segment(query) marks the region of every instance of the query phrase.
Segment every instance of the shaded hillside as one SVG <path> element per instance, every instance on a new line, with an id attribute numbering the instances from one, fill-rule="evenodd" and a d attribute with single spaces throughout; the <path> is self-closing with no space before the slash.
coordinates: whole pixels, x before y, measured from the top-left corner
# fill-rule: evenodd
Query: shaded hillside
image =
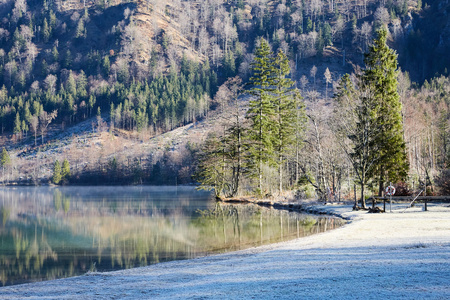
<path id="1" fill-rule="evenodd" d="M 412 25 L 406 37 L 406 43 L 399 45 L 403 47 L 398 49 L 400 62 L 404 70 L 408 70 L 414 79 L 420 82 L 440 74 L 448 75 L 448 70 L 450 70 L 450 55 L 448 55 L 450 48 L 450 2 L 446 0 L 433 0 L 431 1 L 426 1 L 426 5 L 422 10 L 412 14 Z"/>

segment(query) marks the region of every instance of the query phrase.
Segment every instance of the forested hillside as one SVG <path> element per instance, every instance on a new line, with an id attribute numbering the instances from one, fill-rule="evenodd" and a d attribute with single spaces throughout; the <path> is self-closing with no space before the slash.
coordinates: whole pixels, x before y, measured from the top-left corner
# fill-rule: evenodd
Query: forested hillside
<path id="1" fill-rule="evenodd" d="M 267 40 L 273 53 L 283 52 L 286 56 L 291 78 L 304 99 L 308 123 L 301 152 L 296 152 L 297 168 L 289 164 L 276 172 L 295 172 L 295 177 L 283 177 L 297 183 L 303 173 L 336 193 L 346 183 L 346 192 L 351 191 L 352 173 L 332 132 L 333 125 L 329 121 L 334 109 L 332 98 L 341 76 L 364 66 L 364 55 L 368 50 L 378 28 L 388 26 L 388 45 L 397 51 L 399 65 L 404 72 L 399 73 L 399 93 L 403 108 L 404 135 L 411 167 L 411 185 L 417 185 L 421 178 L 429 178 L 430 184 L 447 166 L 448 148 L 448 77 L 450 38 L 449 1 L 367 0 L 236 0 L 232 1 L 210 0 L 183 1 L 179 0 L 113 1 L 47 1 L 5 0 L 0 3 L 0 119 L 3 146 L 11 152 L 16 165 L 8 178 L 35 178 L 20 160 L 48 148 L 47 134 L 53 144 L 53 134 L 85 122 L 92 123 L 90 130 L 100 133 L 106 130 L 118 138 L 134 136 L 144 140 L 166 131 L 206 118 L 210 110 L 216 110 L 216 114 L 229 105 L 230 97 L 229 84 L 219 89 L 228 79 L 237 76 L 245 83 L 251 79 L 255 50 L 261 38 Z M 150 161 L 144 182 L 148 180 L 154 167 L 171 165 L 172 172 L 167 177 L 178 176 L 184 162 L 171 163 L 167 160 L 169 147 Z M 99 154 L 98 163 L 88 169 L 104 175 L 113 162 L 121 164 L 112 156 L 104 157 Z M 50 160 L 70 158 L 70 154 L 59 151 L 55 157 L 41 154 L 49 160 L 42 165 L 49 169 L 53 167 Z M 191 145 L 186 148 L 190 158 L 184 161 L 191 161 L 196 146 Z M 49 178 L 47 170 L 38 176 L 42 181 Z M 24 146 L 34 149 L 25 153 L 21 150 Z M 305 181 L 304 193 L 310 189 Z"/>
<path id="2" fill-rule="evenodd" d="M 256 40 L 262 36 L 270 41 L 275 51 L 280 48 L 289 56 L 296 80 L 309 73 L 300 67 L 327 62 L 342 62 L 343 69 L 335 66 L 336 72 L 351 71 L 351 64 L 360 64 L 375 29 L 384 23 L 391 27 L 393 43 L 399 47 L 400 61 L 421 81 L 438 71 L 443 72 L 448 62 L 446 58 L 437 59 L 424 45 L 436 46 L 428 40 L 440 39 L 436 52 L 447 50 L 448 24 L 440 12 L 446 12 L 447 5 L 435 0 L 431 6 L 414 1 L 283 1 L 111 1 L 22 1 L 3 1 L 0 7 L 1 24 L 0 33 L 1 50 L 0 55 L 1 117 L 2 131 L 13 131 L 19 138 L 31 131 L 39 131 L 39 123 L 46 123 L 40 112 L 57 112 L 55 121 L 69 126 L 99 112 L 114 114 L 114 126 L 132 130 L 150 126 L 155 129 L 169 130 L 203 115 L 219 84 L 238 73 L 245 81 L 249 75 L 249 66 Z M 435 14 L 440 15 L 438 29 L 447 28 L 441 35 L 432 25 L 426 26 L 424 19 L 431 20 Z M 418 29 L 413 29 L 416 18 Z"/>

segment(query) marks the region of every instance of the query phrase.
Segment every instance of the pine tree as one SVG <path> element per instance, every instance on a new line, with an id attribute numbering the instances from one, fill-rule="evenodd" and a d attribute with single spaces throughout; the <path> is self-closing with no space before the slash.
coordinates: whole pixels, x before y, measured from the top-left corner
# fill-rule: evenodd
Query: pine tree
<path id="1" fill-rule="evenodd" d="M 259 193 L 262 194 L 263 190 L 262 184 L 263 174 L 263 164 L 269 163 L 273 165 L 273 128 L 272 121 L 275 114 L 273 104 L 273 71 L 272 52 L 267 41 L 261 38 L 260 44 L 255 51 L 255 56 L 252 65 L 253 76 L 249 80 L 249 86 L 251 87 L 247 92 L 254 97 L 250 100 L 246 118 L 251 119 L 251 126 L 249 132 L 249 140 L 250 138 L 248 165 L 252 176 L 258 178 L 258 183 Z"/>
<path id="2" fill-rule="evenodd" d="M 62 178 L 61 173 L 61 166 L 58 160 L 56 160 L 54 164 L 53 172 L 52 181 L 54 184 L 58 184 L 60 183 Z"/>
<path id="3" fill-rule="evenodd" d="M 365 56 L 366 69 L 364 71 L 361 79 L 364 84 L 371 91 L 371 95 L 376 121 L 375 126 L 379 133 L 376 142 L 376 147 L 380 149 L 378 153 L 379 157 L 377 161 L 376 170 L 378 178 L 379 188 L 379 196 L 381 196 L 384 184 L 387 180 L 395 182 L 406 177 L 409 167 L 406 152 L 406 145 L 403 137 L 402 108 L 397 88 L 398 84 L 397 77 L 398 73 L 397 68 L 397 54 L 387 46 L 387 31 L 384 27 L 377 31 L 378 36 Z"/>

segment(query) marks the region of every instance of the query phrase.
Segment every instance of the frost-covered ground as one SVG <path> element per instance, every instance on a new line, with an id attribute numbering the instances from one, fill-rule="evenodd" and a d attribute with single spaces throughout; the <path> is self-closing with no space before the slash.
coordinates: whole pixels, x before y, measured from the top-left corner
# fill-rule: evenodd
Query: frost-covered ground
<path id="1" fill-rule="evenodd" d="M 241 299 L 245 298 L 266 299 L 288 298 L 301 299 L 450 299 L 450 207 L 446 204 L 430 207 L 428 212 L 421 211 L 421 207 L 409 209 L 402 213 L 403 209 L 396 209 L 393 213 L 373 214 L 351 211 L 351 206 L 319 206 L 315 208 L 340 214 L 352 220 L 349 224 L 333 231 L 288 242 L 190 260 L 169 262 L 146 267 L 107 273 L 94 273 L 72 278 L 0 288 L 0 299 L 16 299 L 20 298 L 41 299 L 171 299 L 179 298 L 198 299 Z"/>

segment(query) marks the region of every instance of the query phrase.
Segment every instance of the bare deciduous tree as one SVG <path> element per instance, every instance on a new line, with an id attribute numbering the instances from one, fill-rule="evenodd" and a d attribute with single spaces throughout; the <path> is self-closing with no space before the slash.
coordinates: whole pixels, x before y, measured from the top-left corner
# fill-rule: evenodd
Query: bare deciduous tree
<path id="1" fill-rule="evenodd" d="M 49 74 L 44 81 L 44 86 L 48 92 L 52 95 L 54 95 L 56 91 L 56 83 L 57 79 L 55 75 Z"/>
<path id="2" fill-rule="evenodd" d="M 57 116 L 57 110 L 52 111 L 54 112 L 48 113 L 46 111 L 42 111 L 40 115 L 39 116 L 39 130 L 41 134 L 42 142 L 43 145 L 44 141 L 44 136 L 47 131 L 48 127 L 51 123 Z"/>
<path id="3" fill-rule="evenodd" d="M 35 147 L 37 144 L 37 134 L 39 122 L 38 116 L 36 115 L 32 115 L 30 119 L 30 125 L 32 130 L 34 134 L 35 140 Z"/>
<path id="4" fill-rule="evenodd" d="M 314 64 L 310 71 L 310 76 L 313 77 L 314 81 L 314 88 L 316 84 L 316 80 L 317 68 Z"/>
<path id="5" fill-rule="evenodd" d="M 326 81 L 326 100 L 328 96 L 328 84 L 332 82 L 332 77 L 328 67 L 327 67 L 324 74 L 324 77 Z"/>

